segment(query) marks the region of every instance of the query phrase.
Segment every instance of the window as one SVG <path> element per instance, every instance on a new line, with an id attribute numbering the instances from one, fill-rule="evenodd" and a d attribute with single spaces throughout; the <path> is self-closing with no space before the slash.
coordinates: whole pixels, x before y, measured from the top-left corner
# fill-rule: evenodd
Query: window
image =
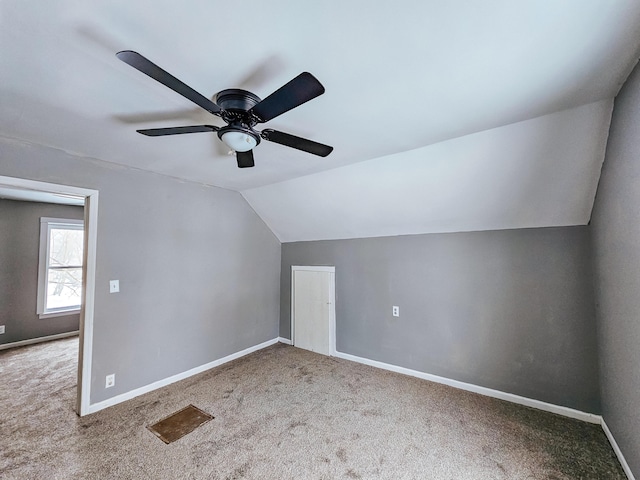
<path id="1" fill-rule="evenodd" d="M 68 314 L 80 311 L 82 292 L 82 277 L 84 234 L 83 222 L 79 220 L 48 218 L 42 217 L 40 223 L 40 246 L 37 313 L 42 318 Z"/>

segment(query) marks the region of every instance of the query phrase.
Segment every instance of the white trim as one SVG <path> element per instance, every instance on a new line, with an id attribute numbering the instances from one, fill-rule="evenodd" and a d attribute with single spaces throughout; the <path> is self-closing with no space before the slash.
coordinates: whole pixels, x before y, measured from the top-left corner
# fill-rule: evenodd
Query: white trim
<path id="1" fill-rule="evenodd" d="M 80 306 L 72 309 L 66 310 L 58 310 L 46 313 L 42 313 L 38 314 L 39 319 L 44 319 L 62 316 L 75 315 L 80 314 L 81 310 Z"/>
<path id="2" fill-rule="evenodd" d="M 336 357 L 399 373 L 450 386 L 456 388 L 503 400 L 572 418 L 595 424 L 601 424 L 601 416 L 584 412 L 566 407 L 556 405 L 484 387 L 410 369 L 393 365 L 340 352 L 336 352 Z"/>
<path id="3" fill-rule="evenodd" d="M 0 350 L 29 345 L 70 337 L 79 335 L 79 331 L 74 331 L 65 333 L 57 334 L 41 337 L 8 343 L 0 345 Z"/>
<path id="4" fill-rule="evenodd" d="M 291 339 L 289 344 L 294 346 L 295 332 L 295 280 L 295 271 L 330 272 L 330 277 L 329 294 L 331 306 L 329 312 L 329 356 L 336 356 L 336 318 L 335 295 L 336 286 L 335 285 L 335 266 L 305 266 L 291 265 L 291 294 L 290 317 L 290 331 Z"/>
<path id="5" fill-rule="evenodd" d="M 85 197 L 97 191 L 80 187 L 71 186 L 38 181 L 15 177 L 0 176 L 0 185 L 12 188 L 45 192 L 64 196 L 79 197 Z"/>
<path id="6" fill-rule="evenodd" d="M 70 307 L 54 309 L 46 309 L 46 300 L 48 297 L 48 284 L 47 280 L 49 267 L 50 236 L 52 227 L 60 227 L 62 226 L 77 230 L 84 230 L 83 220 L 47 217 L 40 217 L 39 251 L 37 297 L 37 308 L 36 312 L 41 319 L 80 313 L 81 307 L 80 305 Z"/>
<path id="7" fill-rule="evenodd" d="M 279 338 L 275 338 L 270 340 L 243 350 L 181 373 L 155 382 L 119 395 L 117 395 L 106 400 L 90 405 L 87 413 L 93 413 L 136 397 L 171 384 L 216 367 L 259 350 L 278 343 Z"/>
<path id="8" fill-rule="evenodd" d="M 278 337 L 277 339 L 279 343 L 283 343 L 288 345 L 292 345 L 292 341 L 289 339 L 284 338 L 282 337 Z"/>
<path id="9" fill-rule="evenodd" d="M 89 413 L 92 370 L 92 358 L 94 315 L 95 293 L 96 279 L 97 247 L 98 191 L 94 191 L 86 195 L 84 209 L 85 247 L 83 263 L 85 269 L 82 305 L 80 320 L 80 346 L 78 368 L 77 411 L 81 417 Z"/>
<path id="10" fill-rule="evenodd" d="M 58 225 L 62 225 L 72 227 L 77 227 L 83 225 L 83 220 L 63 218 L 53 217 L 40 217 L 40 223 L 53 223 Z"/>
<path id="11" fill-rule="evenodd" d="M 622 452 L 614 438 L 603 417 L 601 423 L 603 430 L 609 441 L 623 469 L 629 480 L 636 480 Z"/>
<path id="12" fill-rule="evenodd" d="M 335 273 L 335 266 L 291 266 L 292 271 L 294 270 L 299 271 L 297 270 L 304 271 L 327 272 L 329 272 Z"/>
<path id="13" fill-rule="evenodd" d="M 291 269 L 290 302 L 290 329 L 291 345 L 294 345 L 295 335 L 295 271 L 298 269 L 292 265 Z"/>
<path id="14" fill-rule="evenodd" d="M 84 218 L 85 238 L 83 288 L 83 298 L 80 317 L 77 393 L 76 411 L 80 416 L 88 414 L 90 398 L 91 361 L 92 357 L 95 286 L 96 256 L 97 242 L 98 190 L 37 181 L 14 177 L 0 176 L 0 186 L 52 193 L 54 194 L 78 197 L 84 197 Z"/>
<path id="15" fill-rule="evenodd" d="M 331 306 L 330 310 L 329 337 L 329 352 L 330 356 L 336 356 L 336 310 L 335 293 L 336 289 L 335 282 L 335 266 L 333 271 L 330 275 L 330 291 L 329 293 Z"/>

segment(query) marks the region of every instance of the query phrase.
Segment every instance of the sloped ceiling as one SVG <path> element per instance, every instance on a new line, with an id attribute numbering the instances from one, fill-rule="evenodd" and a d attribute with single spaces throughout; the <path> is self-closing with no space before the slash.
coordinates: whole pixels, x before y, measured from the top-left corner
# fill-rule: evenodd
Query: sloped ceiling
<path id="1" fill-rule="evenodd" d="M 393 2 L 347 1 L 299 2 L 288 0 L 230 2 L 194 0 L 188 2 L 111 0 L 36 2 L 4 1 L 0 5 L 0 134 L 94 158 L 241 192 L 283 241 L 587 223 L 603 156 L 612 100 L 638 58 L 640 43 L 640 3 L 634 0 L 585 1 L 415 1 Z M 239 170 L 214 135 L 205 133 L 148 139 L 136 133 L 135 129 L 222 122 L 183 98 L 116 59 L 115 53 L 126 48 L 138 51 L 209 98 L 224 88 L 241 87 L 264 97 L 302 71 L 311 71 L 325 86 L 326 94 L 265 124 L 270 127 L 332 145 L 336 150 L 325 159 L 263 141 L 255 150 L 256 168 Z"/>
<path id="2" fill-rule="evenodd" d="M 605 147 L 612 104 L 609 99 L 596 103 L 434 144 L 429 146 L 242 192 L 245 197 L 283 242 L 326 239 L 522 228 L 586 224 L 589 220 Z"/>

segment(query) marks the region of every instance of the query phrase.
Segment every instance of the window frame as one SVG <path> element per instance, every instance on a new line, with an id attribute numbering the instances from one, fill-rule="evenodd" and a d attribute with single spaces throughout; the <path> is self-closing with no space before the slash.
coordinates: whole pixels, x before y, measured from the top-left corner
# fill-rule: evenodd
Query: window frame
<path id="1" fill-rule="evenodd" d="M 40 224 L 39 253 L 38 276 L 37 303 L 37 313 L 40 319 L 80 313 L 83 304 L 71 307 L 61 307 L 50 309 L 46 309 L 46 304 L 49 266 L 50 234 L 52 227 L 68 227 L 68 229 L 83 230 L 83 242 L 87 234 L 84 231 L 84 220 L 45 217 L 40 217 Z M 83 269 L 85 265 L 79 265 Z"/>

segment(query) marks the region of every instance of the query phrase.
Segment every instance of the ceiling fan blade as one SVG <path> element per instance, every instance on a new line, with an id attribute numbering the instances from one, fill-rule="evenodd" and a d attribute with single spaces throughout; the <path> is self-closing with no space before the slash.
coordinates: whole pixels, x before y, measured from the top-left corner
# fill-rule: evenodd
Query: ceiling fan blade
<path id="1" fill-rule="evenodd" d="M 325 90 L 321 83 L 311 74 L 307 72 L 303 72 L 298 76 L 293 79 L 268 96 L 252 108 L 250 112 L 260 119 L 260 123 L 266 122 L 324 93 Z"/>
<path id="2" fill-rule="evenodd" d="M 237 162 L 239 168 L 246 168 L 254 166 L 254 161 L 253 152 L 254 151 L 250 150 L 245 152 L 236 152 Z"/>
<path id="3" fill-rule="evenodd" d="M 214 126 L 208 125 L 199 125 L 197 126 L 193 126 L 171 127 L 165 128 L 143 129 L 137 130 L 137 132 L 147 136 L 160 136 L 182 134 L 216 131 L 220 129 Z"/>
<path id="4" fill-rule="evenodd" d="M 117 58 L 126 63 L 178 93 L 211 113 L 218 115 L 221 111 L 220 107 L 158 66 L 153 63 L 137 52 L 127 50 L 116 53 Z"/>
<path id="5" fill-rule="evenodd" d="M 261 137 L 266 140 L 320 156 L 325 157 L 333 151 L 333 147 L 282 132 L 270 129 L 266 129 L 261 132 Z"/>

